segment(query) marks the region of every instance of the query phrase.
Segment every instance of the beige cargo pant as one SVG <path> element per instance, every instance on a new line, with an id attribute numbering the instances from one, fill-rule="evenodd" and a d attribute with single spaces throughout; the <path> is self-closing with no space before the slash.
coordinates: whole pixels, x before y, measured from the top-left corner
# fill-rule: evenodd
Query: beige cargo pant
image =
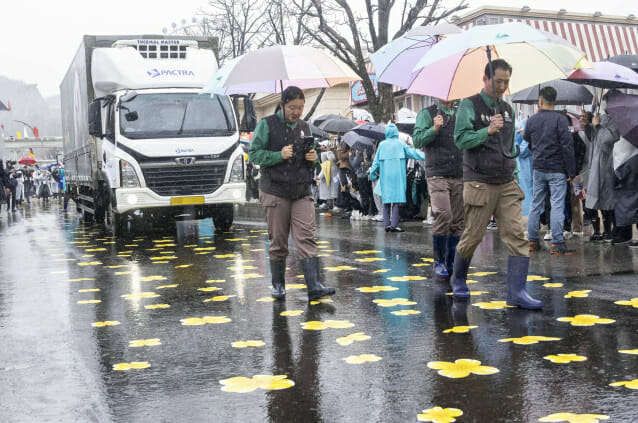
<path id="1" fill-rule="evenodd" d="M 292 232 L 292 239 L 296 246 L 298 259 L 317 257 L 317 245 L 314 238 L 316 226 L 314 200 L 310 195 L 297 200 L 292 200 L 265 193 L 260 190 L 260 201 L 265 210 L 270 243 L 269 250 L 269 259 L 285 260 L 289 254 L 288 243 L 289 236 Z"/>
<path id="2" fill-rule="evenodd" d="M 491 216 L 495 216 L 501 240 L 507 245 L 509 254 L 513 256 L 529 256 L 529 243 L 524 234 L 524 227 L 522 217 L 522 201 L 525 196 L 515 180 L 504 184 L 491 184 L 474 181 L 464 182 L 463 196 L 465 217 L 465 228 L 457 248 L 458 254 L 467 259 L 472 257 L 475 250 L 483 239 Z"/>
<path id="3" fill-rule="evenodd" d="M 434 217 L 432 225 L 432 233 L 435 235 L 460 235 L 463 229 L 464 214 L 463 201 L 463 183 L 461 179 L 434 176 L 426 178 L 429 192 L 432 210 Z"/>

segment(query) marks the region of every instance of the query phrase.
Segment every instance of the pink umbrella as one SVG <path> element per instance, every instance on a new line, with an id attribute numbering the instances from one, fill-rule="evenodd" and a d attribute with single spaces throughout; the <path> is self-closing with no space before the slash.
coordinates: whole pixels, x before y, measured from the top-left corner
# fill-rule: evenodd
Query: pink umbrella
<path id="1" fill-rule="evenodd" d="M 614 88 L 638 88 L 638 74 L 630 69 L 624 66 L 609 62 L 593 62 L 593 69 L 579 69 L 571 73 L 567 79 L 572 82 L 596 87 L 609 89 Z"/>

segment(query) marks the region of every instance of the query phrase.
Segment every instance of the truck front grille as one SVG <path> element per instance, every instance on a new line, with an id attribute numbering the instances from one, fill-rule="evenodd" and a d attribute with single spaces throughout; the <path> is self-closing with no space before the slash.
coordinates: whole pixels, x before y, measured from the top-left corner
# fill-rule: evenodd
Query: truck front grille
<path id="1" fill-rule="evenodd" d="M 223 183 L 226 170 L 226 164 L 216 165 L 196 165 L 178 166 L 158 166 L 146 165 L 142 167 L 144 177 L 147 187 L 157 194 L 163 196 L 172 196 L 195 195 L 210 194 L 217 190 Z"/>

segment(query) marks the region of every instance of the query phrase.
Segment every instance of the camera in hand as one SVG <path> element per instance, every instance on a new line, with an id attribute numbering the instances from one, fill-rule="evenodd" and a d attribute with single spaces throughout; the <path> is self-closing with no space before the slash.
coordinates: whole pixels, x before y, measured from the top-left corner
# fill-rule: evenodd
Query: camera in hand
<path id="1" fill-rule="evenodd" d="M 305 160 L 305 155 L 311 151 L 314 147 L 314 136 L 302 136 L 301 139 L 293 144 L 293 155 L 291 160 L 296 163 L 298 160 L 303 161 Z"/>

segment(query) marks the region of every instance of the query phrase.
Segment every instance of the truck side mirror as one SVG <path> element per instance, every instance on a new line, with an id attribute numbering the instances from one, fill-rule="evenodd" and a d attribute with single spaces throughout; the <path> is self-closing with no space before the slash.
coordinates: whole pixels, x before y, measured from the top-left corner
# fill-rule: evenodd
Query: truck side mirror
<path id="1" fill-rule="evenodd" d="M 89 106 L 88 120 L 89 126 L 89 134 L 96 137 L 103 137 L 102 126 L 101 110 L 102 108 L 100 100 L 96 100 L 91 102 Z"/>
<path id="2" fill-rule="evenodd" d="M 244 109 L 243 124 L 241 129 L 247 132 L 252 132 L 255 130 L 257 123 L 257 118 L 253 100 L 247 97 L 244 97 L 243 100 Z"/>

